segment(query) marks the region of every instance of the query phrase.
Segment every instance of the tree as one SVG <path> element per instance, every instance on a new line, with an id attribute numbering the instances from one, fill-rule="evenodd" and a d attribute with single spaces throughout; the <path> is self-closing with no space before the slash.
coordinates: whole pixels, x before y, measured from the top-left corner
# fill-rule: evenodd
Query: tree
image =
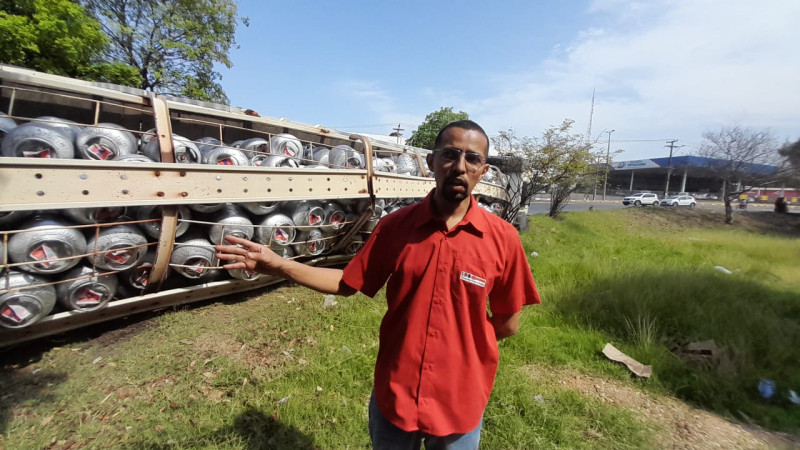
<path id="1" fill-rule="evenodd" d="M 469 115 L 462 111 L 455 113 L 452 107 L 442 107 L 441 109 L 427 115 L 423 123 L 413 132 L 411 136 L 406 142 L 407 145 L 428 149 L 433 149 L 436 137 L 441 129 L 448 124 L 455 121 L 469 119 Z"/>
<path id="2" fill-rule="evenodd" d="M 571 133 L 572 120 L 566 119 L 559 125 L 550 127 L 543 132 L 541 138 L 517 137 L 512 129 L 502 131 L 491 139 L 493 145 L 500 155 L 512 158 L 518 166 L 522 175 L 522 183 L 511 183 L 509 187 L 509 195 L 513 200 L 502 216 L 508 221 L 512 221 L 520 209 L 529 203 L 533 195 L 538 192 L 551 192 L 550 217 L 557 217 L 568 202 L 570 194 L 576 190 L 579 181 L 589 172 L 594 157 L 591 143 L 585 142 L 583 136 Z"/>
<path id="3" fill-rule="evenodd" d="M 16 65 L 44 72 L 84 79 L 113 82 L 125 84 L 139 80 L 132 68 L 120 63 L 103 63 L 97 58 L 108 44 L 108 39 L 103 33 L 98 22 L 88 15 L 80 5 L 68 0 L 0 0 L 0 62 Z"/>
<path id="4" fill-rule="evenodd" d="M 723 196 L 725 207 L 727 224 L 733 223 L 731 201 L 737 199 L 739 195 L 755 186 L 764 186 L 777 180 L 779 174 L 777 169 L 774 165 L 777 161 L 778 154 L 772 132 L 768 129 L 758 130 L 736 125 L 722 128 L 718 131 L 707 131 L 703 133 L 704 140 L 699 150 L 700 156 L 716 159 L 709 164 L 711 172 L 723 181 Z"/>
<path id="5" fill-rule="evenodd" d="M 171 93 L 198 99 L 226 103 L 228 99 L 219 82 L 221 75 L 213 69 L 216 62 L 229 68 L 233 66 L 228 56 L 230 48 L 236 45 L 235 32 L 239 21 L 247 26 L 247 19 L 237 16 L 237 6 L 233 0 L 179 0 L 169 1 L 147 0 L 82 0 L 88 12 L 100 22 L 102 29 L 110 38 L 110 45 L 103 55 L 104 62 L 122 62 L 137 69 L 141 81 L 138 87 L 156 92 Z"/>
<path id="6" fill-rule="evenodd" d="M 782 168 L 782 178 L 786 183 L 790 183 L 795 186 L 800 186 L 800 138 L 797 142 L 791 143 L 785 143 L 778 151 L 780 155 L 785 160 Z"/>

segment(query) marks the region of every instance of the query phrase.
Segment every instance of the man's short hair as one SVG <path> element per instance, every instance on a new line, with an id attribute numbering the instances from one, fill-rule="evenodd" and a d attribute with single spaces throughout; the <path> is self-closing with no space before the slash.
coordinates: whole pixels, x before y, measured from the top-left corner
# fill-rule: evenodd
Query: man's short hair
<path id="1" fill-rule="evenodd" d="M 486 148 L 486 155 L 488 155 L 489 145 L 489 140 L 488 136 L 482 127 L 475 122 L 469 119 L 465 119 L 452 122 L 443 127 L 438 134 L 435 140 L 434 148 L 440 148 L 441 140 L 444 133 L 449 129 L 454 128 L 458 128 L 466 130 L 471 130 L 480 132 L 485 138 L 487 143 Z"/>

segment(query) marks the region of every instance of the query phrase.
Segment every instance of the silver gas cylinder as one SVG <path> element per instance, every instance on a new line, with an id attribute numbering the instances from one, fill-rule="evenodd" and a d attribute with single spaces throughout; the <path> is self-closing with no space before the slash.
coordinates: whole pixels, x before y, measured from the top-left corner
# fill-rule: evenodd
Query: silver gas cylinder
<path id="1" fill-rule="evenodd" d="M 115 161 L 125 162 L 146 163 L 156 162 L 144 155 L 140 154 L 128 154 L 126 155 L 121 155 L 116 158 Z"/>
<path id="2" fill-rule="evenodd" d="M 157 131 L 155 128 L 151 128 L 143 133 L 142 134 L 139 139 L 139 151 L 144 152 L 147 145 L 150 141 L 157 138 Z M 160 161 L 160 157 L 159 159 L 155 161 Z"/>
<path id="3" fill-rule="evenodd" d="M 69 310 L 86 312 L 104 308 L 117 292 L 118 282 L 116 274 L 109 274 L 98 276 L 98 272 L 87 266 L 77 266 L 64 274 L 64 279 L 75 279 L 72 281 L 59 283 L 56 288 L 58 302 L 65 308 Z"/>
<path id="4" fill-rule="evenodd" d="M 71 140 L 74 143 L 78 134 L 82 129 L 81 125 L 74 121 L 54 116 L 40 116 L 33 120 L 33 122 L 43 124 L 51 127 L 61 132 Z"/>
<path id="5" fill-rule="evenodd" d="M 248 139 L 240 143 L 241 149 L 251 152 L 251 154 L 255 153 L 268 154 L 272 153 L 270 150 L 270 142 L 263 138 L 258 137 L 254 138 Z"/>
<path id="6" fill-rule="evenodd" d="M 259 165 L 263 167 L 286 167 L 295 168 L 299 167 L 298 162 L 292 157 L 284 155 L 270 155 L 265 158 L 261 161 Z"/>
<path id="7" fill-rule="evenodd" d="M 292 220 L 298 230 L 307 230 L 313 228 L 317 228 L 323 225 L 325 220 L 325 212 L 318 202 L 312 201 L 305 200 L 294 202 L 287 202 L 282 205 L 283 210 Z"/>
<path id="8" fill-rule="evenodd" d="M 317 228 L 298 232 L 292 247 L 295 253 L 300 256 L 316 256 L 325 252 L 328 246 L 328 239 L 326 239 L 321 230 Z"/>
<path id="9" fill-rule="evenodd" d="M 239 204 L 246 210 L 255 215 L 266 215 L 277 211 L 280 205 L 279 202 L 247 202 Z"/>
<path id="10" fill-rule="evenodd" d="M 416 159 L 411 154 L 407 153 L 401 153 L 403 154 L 396 155 L 393 159 L 395 163 L 396 169 L 397 174 L 413 175 L 419 175 L 419 168 Z"/>
<path id="11" fill-rule="evenodd" d="M 33 211 L 14 210 L 16 211 L 10 211 L 0 212 L 0 227 L 7 229 L 11 228 L 13 224 L 17 223 L 31 215 Z"/>
<path id="12" fill-rule="evenodd" d="M 202 156 L 202 163 L 209 165 L 243 166 L 250 166 L 250 158 L 241 150 L 232 147 L 216 146 L 205 152 Z"/>
<path id="13" fill-rule="evenodd" d="M 0 152 L 3 156 L 12 157 L 39 158 L 53 158 L 70 159 L 75 156 L 75 148 L 73 142 L 67 134 L 53 127 L 41 123 L 29 122 L 16 126 L 5 135 L 0 144 Z"/>
<path id="14" fill-rule="evenodd" d="M 291 134 L 285 133 L 275 135 L 270 138 L 270 153 L 277 155 L 283 155 L 294 158 L 302 155 L 302 145 L 301 141 Z"/>
<path id="15" fill-rule="evenodd" d="M 289 245 L 294 241 L 296 234 L 295 225 L 290 217 L 281 213 L 274 213 L 269 215 L 260 222 L 259 226 L 256 230 L 256 238 L 261 243 L 269 246 L 274 249 L 278 249 Z"/>
<path id="16" fill-rule="evenodd" d="M 355 151 L 352 147 L 345 145 L 337 145 L 330 149 L 328 159 L 328 163 L 334 168 L 349 168 L 364 169 L 364 162 L 363 155 Z"/>
<path id="17" fill-rule="evenodd" d="M 364 241 L 360 239 L 354 239 L 348 243 L 345 247 L 345 253 L 350 255 L 354 255 L 358 253 L 363 246 L 364 245 Z"/>
<path id="18" fill-rule="evenodd" d="M 187 267 L 180 267 L 172 266 L 173 270 L 184 277 L 191 279 L 198 279 L 203 277 L 210 271 L 209 267 L 212 266 L 216 255 L 213 245 L 206 238 L 193 237 L 176 241 L 170 260 L 170 265 L 185 266 Z"/>
<path id="19" fill-rule="evenodd" d="M 156 258 L 156 249 L 152 247 L 149 248 L 140 262 L 119 274 L 119 279 L 128 285 L 138 290 L 142 290 L 147 287 L 154 262 Z M 170 274 L 167 271 L 167 276 Z"/>
<path id="20" fill-rule="evenodd" d="M 202 158 L 199 150 L 195 143 L 182 136 L 173 134 L 172 139 L 174 159 L 176 163 L 199 164 Z M 161 162 L 160 144 L 158 138 L 151 138 L 144 147 L 142 151 L 144 155 L 156 162 Z"/>
<path id="21" fill-rule="evenodd" d="M 7 328 L 22 328 L 30 325 L 42 319 L 51 312 L 56 303 L 56 291 L 52 285 L 46 285 L 49 281 L 42 277 L 22 272 L 10 271 L 0 276 L 0 326 Z"/>
<path id="22" fill-rule="evenodd" d="M 134 135 L 121 126 L 113 123 L 99 123 L 97 126 L 83 127 L 75 138 L 75 144 L 77 153 L 80 158 L 95 160 L 114 160 L 118 156 L 128 154 L 135 154 L 137 151 L 137 141 Z"/>
<path id="23" fill-rule="evenodd" d="M 260 273 L 255 271 L 251 271 L 246 269 L 229 269 L 228 274 L 235 279 L 247 281 L 253 281 L 258 279 L 263 275 Z"/>
<path id="24" fill-rule="evenodd" d="M 106 270 L 119 271 L 125 270 L 140 264 L 147 251 L 147 239 L 140 229 L 132 225 L 114 225 L 107 227 L 101 227 L 97 233 L 93 233 L 87 243 L 87 251 L 94 254 L 86 257 L 89 263 Z"/>
<path id="25" fill-rule="evenodd" d="M 225 203 L 214 203 L 210 204 L 190 204 L 186 206 L 193 211 L 204 214 L 213 213 L 221 210 L 225 207 Z"/>
<path id="26" fill-rule="evenodd" d="M 84 224 L 110 223 L 122 220 L 128 209 L 123 206 L 112 206 L 108 207 L 88 208 L 73 208 L 63 210 L 63 214 L 77 223 Z"/>
<path id="27" fill-rule="evenodd" d="M 19 269 L 32 273 L 47 274 L 53 274 L 63 272 L 75 266 L 80 260 L 80 256 L 86 253 L 87 244 L 84 236 L 79 230 L 72 228 L 65 228 L 72 225 L 58 216 L 35 216 L 20 225 L 20 229 L 26 230 L 10 236 L 8 243 L 8 252 L 10 259 L 13 263 L 31 263 L 19 266 Z"/>
<path id="28" fill-rule="evenodd" d="M 320 164 L 324 165 L 328 165 L 329 161 L 330 149 L 326 147 L 322 146 L 312 148 L 313 154 L 313 160 Z"/>
<path id="29" fill-rule="evenodd" d="M 335 233 L 336 232 L 344 227 L 347 220 L 347 215 L 344 207 L 337 202 L 331 201 L 327 201 L 323 203 L 324 218 L 324 224 L 322 227 L 323 231 L 327 234 Z"/>
<path id="30" fill-rule="evenodd" d="M 395 163 L 393 159 L 388 157 L 373 158 L 373 169 L 376 171 L 395 173 L 397 172 L 397 168 Z"/>
<path id="31" fill-rule="evenodd" d="M 224 205 L 224 208 L 214 214 L 212 221 L 216 223 L 209 228 L 209 238 L 213 244 L 226 244 L 224 237 L 229 235 L 243 239 L 250 240 L 254 234 L 254 228 L 252 222 L 238 206 L 229 203 Z"/>
<path id="32" fill-rule="evenodd" d="M 0 142 L 1 144 L 4 137 L 9 131 L 17 126 L 16 122 L 5 114 L 0 111 Z"/>
<path id="33" fill-rule="evenodd" d="M 163 214 L 161 206 L 153 205 L 137 207 L 136 214 L 137 220 L 158 219 L 160 221 L 146 222 L 138 224 L 144 231 L 146 235 L 154 239 L 159 239 L 161 231 L 161 224 L 160 220 Z M 185 206 L 179 204 L 177 213 L 178 219 L 178 223 L 176 231 L 176 237 L 180 237 L 188 231 L 190 223 L 185 221 L 191 219 L 191 211 Z"/>

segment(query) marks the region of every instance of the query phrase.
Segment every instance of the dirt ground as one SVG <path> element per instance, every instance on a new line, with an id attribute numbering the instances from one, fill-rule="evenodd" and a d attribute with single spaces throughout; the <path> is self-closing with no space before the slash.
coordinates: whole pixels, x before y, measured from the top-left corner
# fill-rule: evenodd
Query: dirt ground
<path id="1" fill-rule="evenodd" d="M 658 432 L 655 447 L 665 449 L 698 450 L 713 449 L 795 449 L 800 448 L 800 437 L 774 432 L 769 432 L 754 426 L 732 422 L 712 413 L 695 408 L 675 398 L 657 396 L 638 390 L 619 381 L 593 377 L 562 371 L 543 371 L 539 368 L 530 367 L 528 373 L 533 379 L 557 379 L 563 388 L 576 391 L 583 396 L 594 398 L 602 402 L 630 410 L 642 421 Z"/>

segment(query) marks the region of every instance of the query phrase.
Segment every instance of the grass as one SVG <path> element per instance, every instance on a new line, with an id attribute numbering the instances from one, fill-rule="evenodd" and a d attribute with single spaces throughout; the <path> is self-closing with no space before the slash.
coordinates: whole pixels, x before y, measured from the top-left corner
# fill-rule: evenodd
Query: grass
<path id="1" fill-rule="evenodd" d="M 582 395 L 552 377 L 531 377 L 531 372 L 571 372 L 612 379 L 656 395 L 670 394 L 730 418 L 748 420 L 774 430 L 798 431 L 800 408 L 785 401 L 786 389 L 800 390 L 800 319 L 800 241 L 796 238 L 745 231 L 740 227 L 710 226 L 697 216 L 681 223 L 670 210 L 630 210 L 566 213 L 558 222 L 544 216 L 531 217 L 531 230 L 521 236 L 527 251 L 540 254 L 530 260 L 544 303 L 524 310 L 519 334 L 501 342 L 501 365 L 484 421 L 484 448 L 638 448 L 656 446 L 656 426 L 638 419 L 633 412 Z M 286 286 L 180 309 L 96 336 L 77 333 L 55 342 L 6 349 L 0 369 L 0 447 L 11 448 L 364 448 L 369 446 L 366 409 L 377 350 L 377 331 L 385 308 L 383 296 L 338 298 L 336 307 L 322 309 L 323 295 L 298 287 Z M 653 379 L 633 381 L 625 369 L 606 360 L 599 352 L 608 341 L 641 362 L 653 365 Z M 701 362 L 679 356 L 687 343 L 713 340 L 720 349 L 714 357 Z M 779 395 L 765 400 L 756 391 L 759 379 L 775 379 Z M 715 265 L 734 271 L 730 276 L 719 271 Z"/>

